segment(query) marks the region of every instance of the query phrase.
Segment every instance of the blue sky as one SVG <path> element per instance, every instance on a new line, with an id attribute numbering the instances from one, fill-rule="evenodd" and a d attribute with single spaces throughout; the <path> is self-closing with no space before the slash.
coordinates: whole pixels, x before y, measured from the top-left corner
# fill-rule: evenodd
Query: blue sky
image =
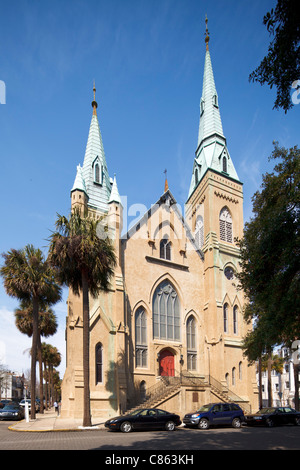
<path id="1" fill-rule="evenodd" d="M 187 197 L 197 141 L 205 50 L 205 14 L 207 14 L 210 37 L 210 49 L 223 126 L 230 154 L 240 179 L 244 184 L 244 219 L 249 220 L 252 206 L 251 197 L 261 184 L 261 175 L 274 166 L 267 162 L 276 139 L 284 148 L 299 144 L 300 105 L 296 105 L 288 114 L 272 109 L 276 91 L 247 81 L 249 74 L 256 68 L 267 51 L 270 37 L 262 21 L 264 14 L 277 4 L 272 0 L 104 0 L 1 0 L 0 57 L 0 79 L 6 84 L 6 104 L 0 104 L 0 146 L 1 174 L 0 199 L 2 220 L 0 252 L 22 247 L 29 243 L 46 250 L 47 240 L 58 213 L 68 215 L 70 207 L 70 190 L 74 181 L 77 163 L 82 165 L 92 112 L 91 108 L 93 80 L 96 84 L 99 120 L 110 176 L 116 175 L 120 195 L 127 197 L 127 205 L 140 204 L 149 207 L 158 200 L 164 189 L 164 170 L 167 169 L 169 186 L 179 205 L 183 206 Z M 27 350 L 31 345 L 31 340 L 18 332 L 14 324 L 13 312 L 19 303 L 7 296 L 1 282 L 0 289 L 0 361 L 13 370 L 23 372 L 31 366 Z M 64 333 L 67 295 L 55 308 L 59 323 L 58 334 L 45 340 L 58 347 L 63 359 L 60 371 L 65 367 Z"/>

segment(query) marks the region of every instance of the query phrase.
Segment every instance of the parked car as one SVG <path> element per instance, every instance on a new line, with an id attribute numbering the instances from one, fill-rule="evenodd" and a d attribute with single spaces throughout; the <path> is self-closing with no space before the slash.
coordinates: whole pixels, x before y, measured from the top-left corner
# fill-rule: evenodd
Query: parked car
<path id="1" fill-rule="evenodd" d="M 9 399 L 2 399 L 0 402 L 0 409 L 2 408 L 6 405 L 11 403 L 13 402 Z"/>
<path id="2" fill-rule="evenodd" d="M 26 399 L 21 400 L 19 404 L 21 404 L 19 405 L 25 409 L 25 402 L 29 403 L 28 404 L 29 413 L 31 410 L 31 399 Z M 39 405 L 36 401 L 36 404 L 35 409 L 37 413 L 39 410 Z"/>
<path id="3" fill-rule="evenodd" d="M 105 427 L 106 427 L 112 430 L 120 430 L 127 433 L 133 430 L 154 429 L 162 428 L 168 431 L 174 431 L 176 427 L 180 425 L 181 423 L 180 417 L 176 414 L 159 409 L 153 408 L 148 408 L 144 409 L 139 409 L 125 415 L 112 418 L 105 422 Z"/>
<path id="4" fill-rule="evenodd" d="M 16 403 L 12 403 L 4 406 L 4 408 L 0 409 L 0 420 L 19 420 L 24 419 L 24 408 L 19 405 Z"/>
<path id="5" fill-rule="evenodd" d="M 230 425 L 236 428 L 240 428 L 244 419 L 244 415 L 243 411 L 240 406 L 234 403 L 210 403 L 203 406 L 195 412 L 184 415 L 183 423 L 188 427 L 197 427 L 201 429 L 207 429 L 211 426 Z"/>
<path id="6" fill-rule="evenodd" d="M 277 425 L 282 425 L 289 424 L 300 425 L 300 413 L 290 407 L 266 407 L 268 408 L 263 408 L 254 414 L 248 415 L 245 416 L 245 422 L 248 426 L 261 425 L 265 425 L 271 427 Z"/>

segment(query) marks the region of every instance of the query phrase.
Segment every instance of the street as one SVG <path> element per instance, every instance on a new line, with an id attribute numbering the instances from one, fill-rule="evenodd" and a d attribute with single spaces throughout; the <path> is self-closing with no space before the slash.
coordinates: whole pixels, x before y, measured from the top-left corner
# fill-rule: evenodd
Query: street
<path id="1" fill-rule="evenodd" d="M 140 451 L 147 451 L 148 455 L 152 455 L 152 464 L 162 463 L 155 460 L 160 452 L 167 451 L 170 455 L 182 455 L 181 463 L 192 455 L 195 463 L 199 456 L 195 451 L 204 450 L 300 450 L 300 427 L 292 426 L 287 426 L 271 428 L 249 428 L 244 426 L 240 429 L 226 428 L 219 428 L 206 430 L 192 429 L 181 427 L 174 432 L 156 431 L 133 432 L 126 434 L 104 430 L 95 430 L 51 432 L 18 432 L 7 429 L 14 422 L 0 421 L 0 450 L 102 450 L 102 463 L 111 464 L 124 464 L 129 463 L 114 460 L 103 461 L 104 455 L 108 455 L 113 459 L 115 455 L 122 456 L 122 451 L 126 451 L 126 455 L 135 455 Z M 173 464 L 178 463 L 174 459 Z M 171 461 L 164 463 L 171 464 Z M 131 466 L 135 466 L 133 461 Z M 190 463 L 189 459 L 186 464 Z"/>

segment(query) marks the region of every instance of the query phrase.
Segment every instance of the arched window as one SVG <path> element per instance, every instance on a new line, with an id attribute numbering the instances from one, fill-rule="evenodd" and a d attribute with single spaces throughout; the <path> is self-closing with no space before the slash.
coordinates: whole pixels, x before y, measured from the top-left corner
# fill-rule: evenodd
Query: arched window
<path id="1" fill-rule="evenodd" d="M 205 100 L 201 99 L 200 106 L 200 114 L 202 115 L 204 111 L 204 101 Z"/>
<path id="2" fill-rule="evenodd" d="M 143 403 L 146 399 L 146 383 L 144 380 L 140 382 L 140 398 Z"/>
<path id="3" fill-rule="evenodd" d="M 171 260 L 171 242 L 166 238 L 164 238 L 160 243 L 160 258 L 162 259 Z"/>
<path id="4" fill-rule="evenodd" d="M 220 239 L 227 242 L 232 243 L 232 220 L 231 215 L 227 207 L 225 207 L 221 210 L 219 219 L 220 227 Z"/>
<path id="5" fill-rule="evenodd" d="M 199 217 L 198 215 L 195 228 L 195 237 L 196 245 L 200 248 L 203 246 L 204 242 L 204 228 L 203 219 L 200 215 Z"/>
<path id="6" fill-rule="evenodd" d="M 228 331 L 228 304 L 226 304 L 228 303 L 224 304 L 223 309 L 223 316 L 224 332 L 227 333 Z"/>
<path id="7" fill-rule="evenodd" d="M 100 183 L 100 168 L 99 163 L 96 163 L 94 169 L 94 180 L 96 183 Z"/>
<path id="8" fill-rule="evenodd" d="M 187 321 L 186 327 L 187 337 L 187 369 L 190 370 L 196 370 L 197 366 L 197 362 L 196 331 L 196 321 L 194 317 L 195 316 L 190 316 Z"/>
<path id="9" fill-rule="evenodd" d="M 226 373 L 225 375 L 225 379 L 227 387 L 229 388 L 229 373 Z"/>
<path id="10" fill-rule="evenodd" d="M 196 167 L 195 171 L 194 176 L 195 174 L 195 186 L 198 184 L 199 180 L 198 174 L 198 170 Z"/>
<path id="11" fill-rule="evenodd" d="M 96 384 L 104 382 L 103 381 L 103 347 L 101 343 L 98 343 L 95 348 L 96 371 Z"/>
<path id="12" fill-rule="evenodd" d="M 135 334 L 136 356 L 136 367 L 147 367 L 148 346 L 147 345 L 147 323 L 146 312 L 141 306 L 137 311 L 135 317 Z"/>
<path id="13" fill-rule="evenodd" d="M 234 366 L 232 369 L 232 383 L 233 387 L 235 385 L 236 375 L 236 369 Z"/>
<path id="14" fill-rule="evenodd" d="M 153 298 L 153 334 L 154 338 L 173 340 L 180 340 L 180 305 L 177 293 L 169 281 L 164 281 L 155 290 Z"/>
<path id="15" fill-rule="evenodd" d="M 235 305 L 233 309 L 233 330 L 234 334 L 237 334 L 238 332 L 238 307 Z"/>
<path id="16" fill-rule="evenodd" d="M 222 159 L 223 167 L 223 172 L 227 173 L 227 160 L 226 156 L 223 156 L 223 161 Z"/>
<path id="17" fill-rule="evenodd" d="M 239 365 L 239 379 L 242 380 L 242 363 L 240 360 Z"/>

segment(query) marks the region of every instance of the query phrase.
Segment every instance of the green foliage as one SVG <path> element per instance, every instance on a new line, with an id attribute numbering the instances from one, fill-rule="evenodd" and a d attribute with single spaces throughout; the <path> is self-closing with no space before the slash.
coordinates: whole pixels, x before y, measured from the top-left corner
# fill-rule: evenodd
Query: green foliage
<path id="1" fill-rule="evenodd" d="M 55 279 L 55 274 L 53 269 L 49 263 L 44 257 L 41 249 L 36 249 L 31 245 L 27 245 L 24 249 L 18 250 L 13 249 L 7 253 L 3 254 L 5 260 L 4 265 L 0 268 L 0 273 L 4 281 L 4 286 L 7 294 L 18 299 L 23 302 L 32 309 L 32 337 L 31 360 L 31 397 L 33 402 L 35 402 L 36 367 L 36 362 L 39 340 L 39 311 L 40 305 L 52 305 L 59 301 L 61 297 L 61 289 Z M 35 419 L 35 408 L 33 407 L 30 418 Z"/>
<path id="2" fill-rule="evenodd" d="M 0 275 L 3 277 L 5 289 L 8 295 L 17 298 L 22 301 L 32 302 L 34 298 L 40 302 L 52 305 L 59 301 L 61 297 L 61 288 L 56 284 L 54 271 L 44 256 L 40 249 L 35 249 L 32 245 L 28 245 L 23 249 L 18 250 L 14 249 L 3 255 L 5 261 L 4 264 L 0 269 Z"/>
<path id="3" fill-rule="evenodd" d="M 33 310 L 32 305 L 28 304 L 22 301 L 19 308 L 15 310 L 15 322 L 18 329 L 23 333 L 31 337 L 33 332 Z M 45 308 L 39 310 L 39 331 L 41 335 L 45 337 L 53 335 L 56 333 L 58 325 L 56 316 L 54 312 L 51 308 Z"/>
<path id="4" fill-rule="evenodd" d="M 243 239 L 238 241 L 241 251 L 241 271 L 238 275 L 239 281 L 249 300 L 249 304 L 245 311 L 245 317 L 248 321 L 255 320 L 255 331 L 247 337 L 245 343 L 246 350 L 253 351 L 254 347 L 253 343 L 260 344 L 261 351 L 274 345 L 282 343 L 288 344 L 300 335 L 300 242 L 299 238 L 300 220 L 300 152 L 297 146 L 288 150 L 281 148 L 275 143 L 271 159 L 282 160 L 274 166 L 274 172 L 263 176 L 262 189 L 253 195 L 253 217 L 245 226 Z"/>
<path id="5" fill-rule="evenodd" d="M 116 261 L 113 247 L 108 237 L 104 239 L 97 236 L 97 227 L 100 221 L 96 221 L 89 217 L 82 217 L 79 210 L 74 209 L 68 220 L 65 216 L 58 215 L 56 223 L 57 232 L 52 234 L 49 255 L 49 262 L 55 267 L 58 281 L 62 284 L 70 286 L 77 295 L 82 288 L 82 271 L 87 277 L 89 292 L 94 296 L 101 290 L 108 290 L 109 283 Z"/>
<path id="6" fill-rule="evenodd" d="M 275 10 L 273 9 L 264 16 L 263 22 L 267 27 L 268 30 L 274 37 L 269 46 L 268 53 L 264 58 L 259 66 L 249 75 L 249 80 L 258 82 L 262 85 L 267 83 L 271 89 L 274 85 L 277 89 L 277 94 L 274 106 L 277 109 L 281 108 L 286 112 L 293 107 L 291 99 L 291 87 L 294 81 L 300 79 L 300 12 L 298 0 L 278 0 Z"/>

